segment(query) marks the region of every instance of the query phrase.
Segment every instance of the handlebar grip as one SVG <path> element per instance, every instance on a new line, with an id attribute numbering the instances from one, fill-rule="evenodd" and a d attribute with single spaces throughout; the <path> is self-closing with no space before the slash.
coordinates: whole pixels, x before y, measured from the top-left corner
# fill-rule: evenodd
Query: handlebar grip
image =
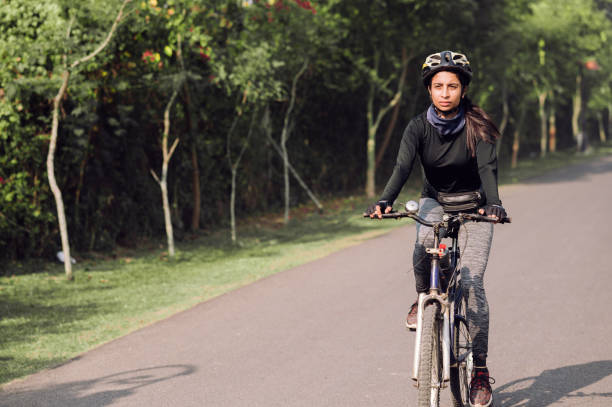
<path id="1" fill-rule="evenodd" d="M 382 218 L 397 218 L 406 217 L 409 215 L 406 213 L 400 212 L 394 211 L 396 212 L 384 213 L 382 214 Z M 371 216 L 365 213 L 363 215 L 364 218 L 368 218 Z M 376 215 L 373 219 L 379 219 Z"/>
<path id="2" fill-rule="evenodd" d="M 511 223 L 511 218 L 509 217 L 505 217 L 497 221 L 493 220 L 492 218 L 488 218 L 487 216 L 480 215 L 480 218 L 477 220 L 493 223 L 498 223 L 502 224 L 507 223 Z"/>

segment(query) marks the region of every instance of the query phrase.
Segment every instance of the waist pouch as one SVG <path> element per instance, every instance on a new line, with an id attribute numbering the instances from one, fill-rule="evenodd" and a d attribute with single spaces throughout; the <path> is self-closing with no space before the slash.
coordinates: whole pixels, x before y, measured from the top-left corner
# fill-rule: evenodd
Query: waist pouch
<path id="1" fill-rule="evenodd" d="M 438 192 L 437 195 L 437 200 L 441 205 L 445 212 L 457 212 L 474 210 L 481 206 L 484 200 L 480 191 L 471 191 L 467 192 L 450 193 Z"/>

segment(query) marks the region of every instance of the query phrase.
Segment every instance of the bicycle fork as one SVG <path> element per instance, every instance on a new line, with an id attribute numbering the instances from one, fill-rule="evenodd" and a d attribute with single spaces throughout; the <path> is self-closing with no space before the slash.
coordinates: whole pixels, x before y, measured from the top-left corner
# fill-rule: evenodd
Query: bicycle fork
<path id="1" fill-rule="evenodd" d="M 450 310 L 449 303 L 446 294 L 440 295 L 433 290 L 428 294 L 420 293 L 418 300 L 418 315 L 416 332 L 412 379 L 416 382 L 418 388 L 418 373 L 420 361 L 420 351 L 422 339 L 422 330 L 424 315 L 424 309 L 427 304 L 437 302 L 440 304 L 440 311 L 443 317 L 442 324 L 442 333 L 441 337 L 442 343 L 443 379 L 443 383 L 440 383 L 440 387 L 445 387 L 445 385 L 450 379 L 450 368 L 451 338 L 450 331 L 451 331 Z"/>

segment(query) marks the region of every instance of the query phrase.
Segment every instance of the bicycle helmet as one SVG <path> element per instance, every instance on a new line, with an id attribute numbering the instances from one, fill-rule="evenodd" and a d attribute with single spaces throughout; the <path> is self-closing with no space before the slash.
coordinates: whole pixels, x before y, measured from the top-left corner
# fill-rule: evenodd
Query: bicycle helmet
<path id="1" fill-rule="evenodd" d="M 450 71 L 459 74 L 461 81 L 464 86 L 468 85 L 472 77 L 472 70 L 469 62 L 467 58 L 464 54 L 458 53 L 451 51 L 444 51 L 432 54 L 427 57 L 422 67 L 422 77 L 424 85 L 428 87 L 432 78 L 437 72 L 444 71 Z"/>

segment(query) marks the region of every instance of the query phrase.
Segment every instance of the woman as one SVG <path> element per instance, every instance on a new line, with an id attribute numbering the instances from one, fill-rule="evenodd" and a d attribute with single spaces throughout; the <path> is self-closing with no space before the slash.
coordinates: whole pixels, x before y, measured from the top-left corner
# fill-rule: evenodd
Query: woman
<path id="1" fill-rule="evenodd" d="M 445 210 L 440 202 L 444 202 L 445 194 L 466 193 L 472 198 L 465 205 L 498 220 L 507 216 L 498 195 L 497 180 L 497 163 L 495 141 L 499 135 L 497 128 L 485 112 L 471 103 L 466 94 L 472 75 L 470 64 L 465 55 L 449 51 L 444 51 L 428 56 L 422 68 L 422 78 L 433 103 L 426 111 L 411 120 L 404 132 L 394 170 L 379 201 L 365 212 L 372 217 L 381 217 L 392 210 L 392 205 L 409 176 L 416 157 L 420 159 L 425 176 L 419 212 L 420 216 L 430 221 L 440 221 Z M 462 253 L 461 281 L 466 293 L 468 306 L 467 313 L 469 331 L 473 340 L 474 374 L 470 384 L 470 405 L 474 407 L 488 407 L 492 401 L 492 393 L 487 365 L 489 312 L 483 284 L 483 279 L 492 240 L 493 227 L 491 223 L 468 222 L 458 235 Z M 425 248 L 433 246 L 433 235 L 429 227 L 417 225 L 417 238 L 413 258 L 417 294 L 424 293 L 429 290 L 429 271 Z M 411 307 L 405 324 L 412 329 L 416 328 L 417 300 Z"/>

